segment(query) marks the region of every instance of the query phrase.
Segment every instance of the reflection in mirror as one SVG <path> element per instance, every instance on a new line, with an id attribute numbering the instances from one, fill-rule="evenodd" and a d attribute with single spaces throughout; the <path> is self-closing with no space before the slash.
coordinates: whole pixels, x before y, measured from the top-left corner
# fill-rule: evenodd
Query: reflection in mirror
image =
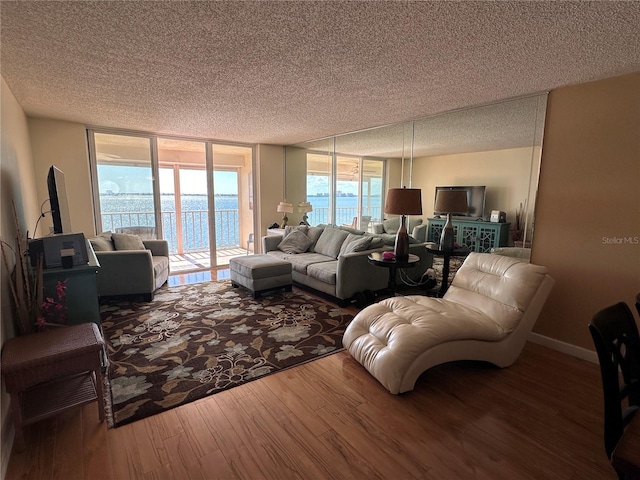
<path id="1" fill-rule="evenodd" d="M 400 185 L 402 172 L 401 165 L 394 156 L 399 154 L 402 158 L 402 151 L 410 147 L 410 139 L 405 139 L 405 124 L 400 124 L 342 135 L 336 137 L 336 154 L 338 167 L 342 166 L 342 170 L 338 170 L 337 180 L 343 190 L 337 200 L 345 208 L 341 210 L 336 207 L 336 218 L 351 216 L 348 223 L 361 230 L 368 230 L 385 218 L 383 210 L 386 190 L 393 185 Z"/>
<path id="2" fill-rule="evenodd" d="M 495 247 L 516 247 L 517 249 L 499 250 L 503 253 L 528 258 L 530 251 L 517 248 L 530 248 L 533 232 L 533 217 L 538 178 L 546 103 L 546 94 L 516 99 L 505 102 L 448 113 L 415 121 L 415 130 L 412 187 L 423 189 L 423 210 L 428 217 L 433 217 L 436 186 L 486 186 L 485 209 L 474 216 L 490 222 L 492 211 L 505 212 L 505 221 L 508 225 L 496 226 L 488 225 L 481 235 L 478 229 L 468 225 L 468 237 L 463 238 L 463 245 L 469 246 L 483 242 L 476 237 L 487 235 L 486 245 L 482 245 L 480 251 L 489 251 Z M 458 221 L 471 220 L 476 218 L 459 218 Z"/>
<path id="3" fill-rule="evenodd" d="M 478 215 L 487 229 L 499 229 L 499 237 L 493 243 L 478 241 L 478 227 L 464 241 L 480 251 L 490 251 L 492 247 L 530 247 L 533 235 L 534 213 L 547 95 L 541 94 L 442 114 L 409 122 L 361 131 L 286 147 L 287 163 L 287 191 L 293 202 L 308 201 L 315 207 L 309 216 L 311 224 L 325 223 L 344 224 L 364 229 L 383 219 L 384 195 L 387 189 L 403 186 L 422 189 L 423 223 L 434 217 L 435 186 L 486 186 L 485 209 Z M 505 212 L 508 225 L 496 226 L 489 223 L 493 210 Z M 527 256 L 529 251 L 510 250 L 503 253 Z"/>

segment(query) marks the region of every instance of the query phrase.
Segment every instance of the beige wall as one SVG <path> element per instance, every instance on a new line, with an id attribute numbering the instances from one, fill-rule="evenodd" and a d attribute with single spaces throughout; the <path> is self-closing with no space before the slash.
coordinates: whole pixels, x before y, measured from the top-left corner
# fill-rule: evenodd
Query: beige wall
<path id="1" fill-rule="evenodd" d="M 13 248 L 15 244 L 16 232 L 12 207 L 15 202 L 19 226 L 24 234 L 28 229 L 31 234 L 39 215 L 39 204 L 37 196 L 27 118 L 3 78 L 0 79 L 0 239 Z M 0 344 L 4 344 L 5 340 L 14 336 L 9 281 L 9 273 L 2 262 L 0 283 L 1 301 Z M 3 383 L 0 395 L 0 446 L 2 454 L 1 461 L 1 476 L 4 477 L 11 448 L 12 434 L 11 423 L 8 419 L 10 402 Z M 13 269 L 14 260 L 9 254 L 10 269 Z"/>
<path id="2" fill-rule="evenodd" d="M 451 155 L 415 158 L 413 166 L 412 187 L 422 189 L 423 219 L 432 216 L 434 209 L 435 187 L 446 185 L 486 185 L 485 218 L 490 215 L 491 210 L 501 210 L 507 212 L 507 221 L 514 222 L 515 212 L 521 202 L 525 203 L 529 195 L 532 159 L 535 153 L 533 147 Z"/>
<path id="3" fill-rule="evenodd" d="M 532 254 L 532 262 L 547 266 L 557 282 L 535 328 L 535 332 L 592 350 L 594 346 L 586 326 L 595 312 L 620 300 L 631 303 L 640 291 L 640 135 L 640 73 L 628 75 L 554 90 L 549 96 L 537 203 L 535 237 Z"/>
<path id="4" fill-rule="evenodd" d="M 35 118 L 29 118 L 29 128 L 32 144 L 34 165 L 38 191 L 38 199 L 41 204 L 48 196 L 46 180 L 48 168 L 53 164 L 64 172 L 71 222 L 74 232 L 82 232 L 87 236 L 94 236 L 95 230 L 92 203 L 90 175 L 85 125 L 57 120 Z M 43 228 L 42 233 L 47 235 L 52 224 L 51 215 L 47 215 L 42 220 Z"/>
<path id="5" fill-rule="evenodd" d="M 258 252 L 262 236 L 266 235 L 267 226 L 275 222 L 280 222 L 282 215 L 276 212 L 277 205 L 282 200 L 283 190 L 284 148 L 281 146 L 267 145 L 258 145 L 256 149 L 256 176 L 258 180 L 256 188 L 257 207 L 258 229 L 255 236 Z"/>
<path id="6" fill-rule="evenodd" d="M 297 225 L 301 222 L 303 214 L 297 211 L 297 206 L 300 202 L 304 202 L 307 198 L 306 192 L 307 188 L 307 159 L 306 157 L 307 151 L 304 149 L 288 147 L 286 150 L 286 198 L 287 202 L 292 203 L 295 211 L 287 216 L 289 220 L 288 225 Z M 282 214 L 278 214 L 277 222 L 282 222 Z"/>

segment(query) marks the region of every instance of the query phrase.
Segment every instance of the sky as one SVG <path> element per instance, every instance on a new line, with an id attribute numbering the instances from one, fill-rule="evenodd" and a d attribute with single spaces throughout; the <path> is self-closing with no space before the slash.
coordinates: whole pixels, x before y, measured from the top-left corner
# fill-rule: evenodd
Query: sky
<path id="1" fill-rule="evenodd" d="M 101 194 L 110 191 L 114 193 L 152 193 L 151 174 L 151 169 L 147 168 L 107 165 L 98 165 L 98 172 Z M 203 170 L 188 170 L 184 169 L 180 171 L 181 181 L 181 194 L 207 194 L 206 176 Z M 237 194 L 237 173 L 233 171 L 216 171 L 214 175 L 214 188 L 216 194 Z M 307 177 L 307 193 L 311 196 L 329 193 L 329 176 L 311 175 Z M 160 188 L 163 194 L 175 194 L 171 169 L 160 169 Z M 358 181 L 337 181 L 337 190 L 344 194 L 358 195 Z M 382 180 L 373 178 L 371 183 L 374 190 L 380 190 Z"/>
<path id="2" fill-rule="evenodd" d="M 104 165 L 98 165 L 98 174 L 101 194 L 110 191 L 114 193 L 152 193 L 151 169 L 147 168 Z M 206 174 L 201 170 L 181 170 L 181 194 L 207 194 Z M 214 188 L 216 194 L 237 194 L 237 173 L 233 171 L 216 171 L 214 175 Z M 160 169 L 160 193 L 169 194 L 175 193 L 172 174 L 172 170 L 166 169 Z"/>
<path id="3" fill-rule="evenodd" d="M 329 190 L 329 177 L 320 175 L 311 175 L 307 177 L 307 195 L 314 196 L 320 194 L 328 194 Z M 338 191 L 344 194 L 358 195 L 358 181 L 345 181 L 337 180 L 336 187 Z M 381 190 L 381 185 L 382 179 L 373 178 L 371 179 L 372 185 L 372 189 L 377 192 Z"/>

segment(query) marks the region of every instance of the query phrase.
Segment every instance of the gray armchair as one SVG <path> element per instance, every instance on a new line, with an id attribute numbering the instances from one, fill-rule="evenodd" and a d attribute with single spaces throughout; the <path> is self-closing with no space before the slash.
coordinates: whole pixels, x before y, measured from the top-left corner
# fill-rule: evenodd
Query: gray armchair
<path id="1" fill-rule="evenodd" d="M 426 241 L 428 224 L 422 224 L 423 220 L 420 218 L 409 217 L 407 224 L 407 231 L 411 237 L 420 243 L 424 243 Z M 395 217 L 383 221 L 382 223 L 373 224 L 373 234 L 396 234 L 400 224 L 400 217 Z"/>
<path id="2" fill-rule="evenodd" d="M 169 273 L 169 249 L 167 240 L 141 240 L 138 236 L 139 244 L 130 249 L 116 241 L 118 234 L 105 233 L 90 239 L 100 266 L 97 277 L 98 296 L 143 295 L 146 301 L 152 301 L 155 290 L 167 281 Z"/>

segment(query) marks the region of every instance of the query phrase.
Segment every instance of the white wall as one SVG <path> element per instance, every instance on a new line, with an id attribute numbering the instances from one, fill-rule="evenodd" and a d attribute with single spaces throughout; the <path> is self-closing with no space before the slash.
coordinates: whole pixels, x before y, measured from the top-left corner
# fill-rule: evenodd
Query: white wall
<path id="1" fill-rule="evenodd" d="M 3 78 L 0 78 L 0 217 L 0 239 L 13 248 L 15 244 L 16 232 L 12 206 L 15 202 L 18 223 L 23 233 L 32 232 L 39 215 L 39 204 L 37 196 L 27 118 Z M 9 419 L 9 409 L 10 403 L 3 384 L 0 394 L 0 449 L 1 473 L 4 478 L 13 440 L 12 423 Z M 0 344 L 4 344 L 5 340 L 14 336 L 13 320 L 11 307 L 12 303 L 9 291 L 10 274 L 2 262 L 0 307 L 2 318 L 0 325 Z M 10 269 L 13 269 L 14 259 L 9 257 Z"/>

